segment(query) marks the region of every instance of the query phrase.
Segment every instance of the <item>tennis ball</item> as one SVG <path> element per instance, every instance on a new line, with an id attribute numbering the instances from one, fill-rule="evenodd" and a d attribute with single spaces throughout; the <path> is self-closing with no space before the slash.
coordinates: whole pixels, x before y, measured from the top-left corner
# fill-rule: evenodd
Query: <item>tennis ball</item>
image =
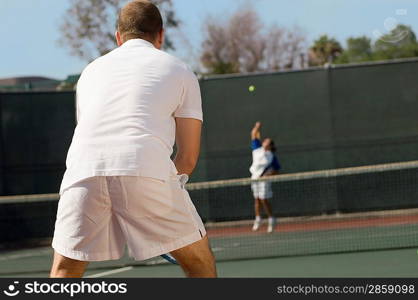
<path id="1" fill-rule="evenodd" d="M 250 85 L 249 88 L 249 92 L 254 92 L 256 88 L 255 87 L 254 85 Z"/>

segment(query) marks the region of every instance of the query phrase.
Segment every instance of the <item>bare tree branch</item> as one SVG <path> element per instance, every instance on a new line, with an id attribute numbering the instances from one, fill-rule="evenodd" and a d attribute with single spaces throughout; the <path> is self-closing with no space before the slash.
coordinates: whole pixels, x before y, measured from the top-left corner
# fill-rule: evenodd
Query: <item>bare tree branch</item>
<path id="1" fill-rule="evenodd" d="M 224 73 L 253 72 L 261 69 L 261 63 L 264 57 L 265 43 L 265 38 L 261 33 L 262 25 L 257 14 L 251 10 L 241 10 L 234 14 L 227 24 L 212 18 L 207 19 L 205 28 L 206 38 L 203 43 L 203 52 L 201 58 L 203 64 L 211 73 Z"/>
<path id="2" fill-rule="evenodd" d="M 237 59 L 233 59 L 230 52 L 229 39 L 229 34 L 225 27 L 216 23 L 214 19 L 208 19 L 206 25 L 205 29 L 206 33 L 206 38 L 203 44 L 203 52 L 201 57 L 201 61 L 203 65 L 213 73 L 223 74 L 226 73 L 235 73 L 239 71 L 239 67 L 237 63 Z"/>
<path id="3" fill-rule="evenodd" d="M 282 28 L 278 27 L 277 25 L 273 25 L 268 31 L 267 33 L 266 54 L 265 52 L 266 58 L 266 66 L 268 70 L 273 71 L 277 71 L 283 68 L 284 64 L 285 66 L 286 51 L 283 51 L 287 48 L 286 37 L 286 31 Z"/>
<path id="4" fill-rule="evenodd" d="M 203 50 L 201 57 L 201 61 L 204 67 L 211 73 L 229 73 L 266 71 L 276 71 L 282 69 L 293 69 L 297 67 L 303 67 L 304 61 L 300 58 L 306 56 L 306 39 L 305 34 L 298 26 L 291 29 L 282 28 L 275 25 L 271 27 L 265 32 L 265 27 L 255 11 L 247 8 L 247 9 L 237 11 L 227 22 L 212 18 L 207 18 L 205 26 L 205 39 L 202 46 Z"/>
<path id="5" fill-rule="evenodd" d="M 117 16 L 119 10 L 128 0 L 71 0 L 71 5 L 63 17 L 60 29 L 62 35 L 58 42 L 62 46 L 69 49 L 71 55 L 79 57 L 84 60 L 90 61 L 96 57 L 107 53 L 116 47 L 114 35 Z M 159 7 L 165 20 L 165 28 L 177 28 L 180 23 L 175 14 L 172 2 L 172 0 L 152 0 Z M 174 49 L 174 45 L 171 39 L 167 35 L 165 46 L 166 49 Z"/>

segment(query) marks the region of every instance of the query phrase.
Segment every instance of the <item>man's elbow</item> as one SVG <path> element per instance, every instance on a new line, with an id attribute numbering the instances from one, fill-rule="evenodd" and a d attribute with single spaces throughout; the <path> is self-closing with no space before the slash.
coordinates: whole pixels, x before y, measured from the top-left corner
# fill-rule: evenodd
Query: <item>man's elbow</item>
<path id="1" fill-rule="evenodd" d="M 197 156 L 196 158 L 192 157 L 187 157 L 189 158 L 185 158 L 183 162 L 183 164 L 191 173 L 195 168 L 197 164 L 198 160 Z"/>

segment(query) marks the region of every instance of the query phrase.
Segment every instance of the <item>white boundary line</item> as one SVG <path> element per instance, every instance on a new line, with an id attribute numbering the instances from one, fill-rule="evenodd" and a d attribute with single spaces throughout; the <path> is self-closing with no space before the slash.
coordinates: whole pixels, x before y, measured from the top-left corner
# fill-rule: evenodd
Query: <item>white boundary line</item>
<path id="1" fill-rule="evenodd" d="M 130 270 L 134 268 L 131 265 L 130 267 L 126 267 L 113 270 L 99 273 L 87 276 L 84 278 L 97 278 L 109 275 L 114 274 L 125 272 Z"/>

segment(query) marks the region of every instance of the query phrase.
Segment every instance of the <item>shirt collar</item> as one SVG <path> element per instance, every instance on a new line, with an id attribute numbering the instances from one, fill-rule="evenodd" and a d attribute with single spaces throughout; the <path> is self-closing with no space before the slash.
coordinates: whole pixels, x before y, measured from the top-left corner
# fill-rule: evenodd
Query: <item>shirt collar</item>
<path id="1" fill-rule="evenodd" d="M 144 47 L 155 48 L 155 46 L 151 43 L 145 40 L 141 39 L 131 39 L 127 41 L 120 47 Z"/>

